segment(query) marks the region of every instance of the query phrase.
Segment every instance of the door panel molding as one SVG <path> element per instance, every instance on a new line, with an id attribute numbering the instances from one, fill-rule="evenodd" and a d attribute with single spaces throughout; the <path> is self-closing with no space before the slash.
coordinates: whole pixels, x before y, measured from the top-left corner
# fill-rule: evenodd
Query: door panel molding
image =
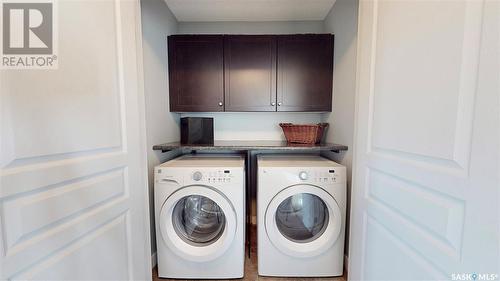
<path id="1" fill-rule="evenodd" d="M 47 257 L 47 259 L 38 262 L 27 270 L 23 270 L 15 274 L 11 280 L 30 280 L 43 278 L 43 274 L 51 276 L 51 267 L 57 266 L 59 262 L 62 263 L 73 255 L 77 255 L 84 251 L 86 246 L 94 242 L 100 238 L 106 239 L 105 235 L 119 227 L 126 228 L 128 213 L 123 211 L 119 216 L 112 218 L 107 222 L 86 234 L 87 235 L 77 240 Z M 86 264 L 80 262 L 85 259 L 87 263 L 93 264 L 92 260 L 79 258 L 75 263 L 86 269 L 80 270 L 76 280 L 80 279 L 97 278 L 107 278 L 95 272 L 89 271 Z M 126 251 L 120 251 L 121 255 L 125 254 L 125 262 L 128 264 L 121 264 L 129 268 L 133 267 L 126 253 L 132 252 L 127 242 L 128 237 L 117 237 L 117 235 L 127 233 L 122 231 L 109 235 L 120 239 L 122 243 L 122 247 Z M 118 272 L 110 275 L 108 272 L 108 277 L 121 275 L 122 280 L 134 280 L 130 271 L 124 271 L 128 274 L 123 275 L 124 272 Z M 75 278 L 74 272 L 67 267 L 63 274 L 66 279 Z M 105 243 L 101 243 L 101 247 L 109 245 L 110 240 Z M 111 268 L 116 267 L 111 264 L 106 264 Z M 115 251 L 121 248 L 116 246 Z M 114 260 L 113 263 L 117 263 L 120 261 Z M 81 276 L 83 275 L 90 275 L 89 277 Z M 123 256 L 119 258 L 124 259 Z"/>
<path id="2" fill-rule="evenodd" d="M 391 175 L 371 168 L 369 174 L 368 195 L 367 199 L 375 201 L 393 211 L 407 221 L 418 225 L 422 228 L 440 238 L 447 244 L 453 248 L 459 257 L 461 246 L 463 225 L 465 210 L 465 202 L 461 200 L 425 187 L 401 178 L 395 175 Z M 425 206 L 424 209 L 429 209 L 428 213 L 421 212 L 422 206 Z"/>
<path id="3" fill-rule="evenodd" d="M 127 194 L 123 169 L 122 169 L 90 178 L 33 194 L 23 195 L 6 200 L 0 205 L 3 213 L 4 232 L 7 252 L 17 244 L 34 236 L 58 225 L 70 219 L 78 219 L 81 214 L 106 203 L 120 196 L 127 196 Z M 92 196 L 96 194 L 100 197 Z"/>
<path id="4" fill-rule="evenodd" d="M 43 163 L 38 163 L 34 165 L 20 166 L 15 168 L 5 169 L 1 171 L 0 199 L 5 199 L 12 196 L 17 196 L 22 193 L 27 192 L 39 192 L 44 188 L 49 188 L 55 185 L 67 184 L 74 180 L 87 177 L 111 170 L 126 166 L 127 164 L 127 154 L 123 152 L 113 152 L 77 158 L 68 159 Z"/>
<path id="5" fill-rule="evenodd" d="M 77 241 L 89 233 L 101 227 L 111 220 L 121 215 L 127 211 L 126 198 L 118 198 L 87 213 L 81 215 L 78 219 L 69 221 L 47 231 L 29 240 L 24 241 L 11 248 L 5 255 L 7 259 L 4 264 L 4 275 L 11 276 L 18 272 L 18 263 L 27 263 L 32 264 L 39 260 L 50 256 L 55 252 L 68 247 L 73 241 Z"/>
<path id="6" fill-rule="evenodd" d="M 389 240 L 392 249 L 400 250 L 398 254 L 395 254 L 391 251 L 386 257 L 388 258 L 393 257 L 389 265 L 388 261 L 381 263 L 385 266 L 392 266 L 391 269 L 393 272 L 397 271 L 398 277 L 401 279 L 408 278 L 409 274 L 416 273 L 422 274 L 426 276 L 414 276 L 418 279 L 421 278 L 421 280 L 447 280 L 447 274 L 438 268 L 425 256 L 415 251 L 415 249 L 395 235 L 374 216 L 366 215 L 366 226 L 367 232 L 373 235 L 373 231 L 378 231 L 388 242 Z M 385 277 L 381 276 L 372 278 L 365 278 L 365 276 L 375 274 L 381 274 L 388 268 L 384 268 L 385 270 L 380 270 L 380 265 L 375 265 L 365 264 L 361 280 L 384 280 Z M 403 258 L 410 260 L 414 265 L 414 272 L 400 272 L 400 268 L 396 267 L 397 260 Z M 380 249 L 370 249 L 377 246 L 375 243 L 369 243 L 368 248 L 369 255 L 371 252 L 381 260 L 380 253 Z M 365 272 L 373 268 L 373 272 Z M 388 252 L 386 247 L 384 252 Z"/>
<path id="7" fill-rule="evenodd" d="M 372 131 L 375 117 L 375 101 L 377 97 L 375 89 L 375 80 L 376 78 L 375 69 L 377 61 L 377 48 L 379 28 L 378 25 L 378 13 L 379 1 L 375 0 L 373 12 L 374 16 L 371 43 L 372 50 L 370 56 L 371 58 L 369 100 L 369 140 L 367 153 L 374 151 L 382 154 L 387 153 L 394 157 L 406 158 L 416 162 L 428 162 L 435 161 L 434 165 L 440 165 L 454 167 L 459 172 L 468 174 L 469 158 L 471 146 L 472 129 L 477 81 L 477 71 L 479 63 L 480 38 L 481 34 L 483 11 L 483 1 L 469 1 L 465 2 L 465 18 L 463 36 L 463 40 L 464 44 L 462 50 L 460 74 L 460 84 L 457 95 L 458 102 L 457 107 L 456 121 L 454 123 L 455 130 L 453 147 L 453 155 L 449 158 L 399 150 L 374 144 L 373 133 Z"/>

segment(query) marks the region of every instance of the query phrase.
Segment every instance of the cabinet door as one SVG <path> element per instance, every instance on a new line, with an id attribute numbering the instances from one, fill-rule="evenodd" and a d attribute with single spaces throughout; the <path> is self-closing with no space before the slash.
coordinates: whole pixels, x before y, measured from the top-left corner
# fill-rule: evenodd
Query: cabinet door
<path id="1" fill-rule="evenodd" d="M 267 35 L 230 35 L 225 37 L 224 42 L 225 76 L 225 111 L 276 111 L 276 36 Z"/>
<path id="2" fill-rule="evenodd" d="M 277 111 L 331 111 L 332 103 L 333 59 L 333 53 L 334 37 L 330 34 L 304 34 L 302 35 L 284 35 L 278 37 L 278 53 L 277 62 L 278 75 L 277 80 L 278 104 Z"/>
<path id="3" fill-rule="evenodd" d="M 223 35 L 174 35 L 168 37 L 169 65 L 170 97 L 170 110 L 176 112 L 215 112 L 224 110 L 223 91 Z"/>

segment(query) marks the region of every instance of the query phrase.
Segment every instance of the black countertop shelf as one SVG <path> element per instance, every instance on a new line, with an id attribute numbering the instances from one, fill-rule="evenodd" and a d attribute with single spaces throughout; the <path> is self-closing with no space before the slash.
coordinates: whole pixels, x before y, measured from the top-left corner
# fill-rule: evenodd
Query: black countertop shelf
<path id="1" fill-rule="evenodd" d="M 348 147 L 344 145 L 330 143 L 310 144 L 295 144 L 284 141 L 242 141 L 237 140 L 233 141 L 215 141 L 214 144 L 202 145 L 185 145 L 178 142 L 165 143 L 153 146 L 153 150 L 160 150 L 164 152 L 180 149 L 195 151 L 218 151 L 222 150 L 237 151 L 260 150 L 298 151 L 331 151 L 337 153 L 348 150 Z"/>

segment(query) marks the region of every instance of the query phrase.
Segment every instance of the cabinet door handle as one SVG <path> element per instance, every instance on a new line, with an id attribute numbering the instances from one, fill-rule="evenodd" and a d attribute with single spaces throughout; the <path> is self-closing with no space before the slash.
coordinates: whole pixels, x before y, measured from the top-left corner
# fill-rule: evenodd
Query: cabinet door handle
<path id="1" fill-rule="evenodd" d="M 278 106 L 281 106 L 283 104 L 280 102 L 278 102 Z"/>
<path id="2" fill-rule="evenodd" d="M 271 105 L 274 106 L 277 104 L 275 102 L 271 102 Z"/>
<path id="3" fill-rule="evenodd" d="M 223 106 L 223 102 L 219 102 L 218 104 L 219 106 Z"/>

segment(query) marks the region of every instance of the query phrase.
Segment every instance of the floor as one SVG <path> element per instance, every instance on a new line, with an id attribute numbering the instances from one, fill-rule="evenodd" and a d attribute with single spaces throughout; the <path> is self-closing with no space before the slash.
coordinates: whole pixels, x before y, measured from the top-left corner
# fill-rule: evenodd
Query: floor
<path id="1" fill-rule="evenodd" d="M 251 230 L 251 238 L 252 243 L 251 250 L 251 258 L 248 258 L 248 255 L 246 255 L 245 266 L 245 274 L 244 278 L 240 279 L 231 279 L 231 280 L 254 281 L 258 280 L 267 281 L 283 281 L 287 280 L 294 281 L 347 281 L 346 273 L 342 276 L 333 278 L 286 278 L 264 277 L 258 276 L 257 269 L 257 255 L 256 234 L 256 230 L 254 226 Z M 158 278 L 157 268 L 155 267 L 152 272 L 152 281 L 166 281 L 170 280 L 181 281 L 185 280 L 173 279 Z"/>

